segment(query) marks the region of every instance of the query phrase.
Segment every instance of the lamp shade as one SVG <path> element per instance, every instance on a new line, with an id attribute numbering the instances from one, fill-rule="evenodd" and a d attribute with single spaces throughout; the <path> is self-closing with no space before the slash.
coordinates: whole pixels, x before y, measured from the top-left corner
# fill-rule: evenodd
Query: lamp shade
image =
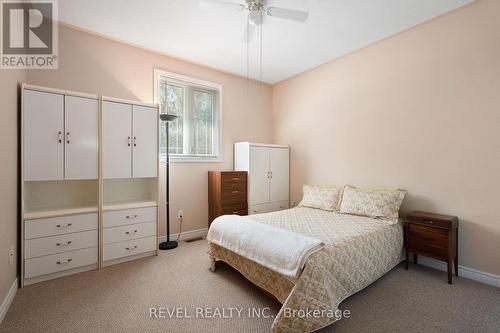
<path id="1" fill-rule="evenodd" d="M 178 116 L 177 115 L 169 114 L 160 114 L 160 119 L 163 121 L 172 121 L 178 118 Z"/>

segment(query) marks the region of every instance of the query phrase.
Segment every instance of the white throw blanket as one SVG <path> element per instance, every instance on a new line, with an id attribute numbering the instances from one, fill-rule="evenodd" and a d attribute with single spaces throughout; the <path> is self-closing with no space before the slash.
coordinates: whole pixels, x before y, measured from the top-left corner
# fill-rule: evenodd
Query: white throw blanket
<path id="1" fill-rule="evenodd" d="M 309 256 L 322 248 L 325 245 L 318 239 L 301 234 L 254 221 L 252 219 L 235 215 L 227 215 L 219 217 L 212 222 L 207 237 L 208 241 L 225 248 L 241 256 L 251 260 L 269 269 L 292 279 L 298 278 Z"/>

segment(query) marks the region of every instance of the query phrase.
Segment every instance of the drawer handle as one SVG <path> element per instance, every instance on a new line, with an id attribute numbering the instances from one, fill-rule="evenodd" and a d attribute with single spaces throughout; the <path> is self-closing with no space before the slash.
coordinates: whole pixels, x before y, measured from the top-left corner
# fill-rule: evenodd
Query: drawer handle
<path id="1" fill-rule="evenodd" d="M 131 231 L 126 231 L 125 234 L 130 235 L 130 234 L 134 234 L 138 232 L 138 230 L 135 230 Z"/>
<path id="2" fill-rule="evenodd" d="M 257 210 L 253 210 L 254 213 L 257 213 L 259 211 Z"/>
<path id="3" fill-rule="evenodd" d="M 124 216 L 128 219 L 136 218 L 139 216 L 136 214 L 134 215 L 130 215 Z"/>
<path id="4" fill-rule="evenodd" d="M 238 214 L 239 212 L 240 211 L 236 211 L 232 212 L 232 214 Z"/>
<path id="5" fill-rule="evenodd" d="M 235 177 L 231 179 L 234 181 L 238 181 L 240 179 L 236 177 Z"/>
<path id="6" fill-rule="evenodd" d="M 69 223 L 65 224 L 59 224 L 55 227 L 61 228 L 65 228 L 68 227 L 72 225 L 72 223 Z"/>
<path id="7" fill-rule="evenodd" d="M 137 245 L 130 247 L 126 247 L 125 249 L 128 251 L 137 249 L 139 247 Z"/>
<path id="8" fill-rule="evenodd" d="M 238 190 L 231 191 L 233 192 L 231 193 L 235 194 L 239 192 Z"/>
<path id="9" fill-rule="evenodd" d="M 72 244 L 72 241 L 66 241 L 68 242 L 61 243 L 57 243 L 56 246 L 63 246 Z"/>
<path id="10" fill-rule="evenodd" d="M 55 262 L 59 265 L 61 264 L 65 264 L 68 263 L 72 261 L 72 258 L 68 258 L 68 259 Z"/>

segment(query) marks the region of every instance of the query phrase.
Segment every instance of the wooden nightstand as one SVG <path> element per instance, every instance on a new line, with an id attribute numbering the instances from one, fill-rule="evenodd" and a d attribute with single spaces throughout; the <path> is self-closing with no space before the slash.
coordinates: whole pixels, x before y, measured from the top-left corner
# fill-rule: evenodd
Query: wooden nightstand
<path id="1" fill-rule="evenodd" d="M 408 269 L 409 255 L 411 251 L 414 255 L 414 262 L 417 263 L 417 255 L 419 254 L 447 262 L 448 283 L 452 285 L 452 266 L 454 263 L 455 275 L 458 276 L 458 217 L 431 213 L 419 211 L 413 211 L 406 216 L 405 225 L 406 270 Z"/>

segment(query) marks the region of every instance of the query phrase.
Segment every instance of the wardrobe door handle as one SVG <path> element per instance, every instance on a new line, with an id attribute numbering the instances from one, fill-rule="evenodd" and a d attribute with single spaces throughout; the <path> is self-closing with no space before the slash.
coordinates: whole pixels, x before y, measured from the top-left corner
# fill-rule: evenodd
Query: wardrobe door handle
<path id="1" fill-rule="evenodd" d="M 132 137 L 128 136 L 127 143 L 130 148 L 131 145 L 131 138 Z"/>
<path id="2" fill-rule="evenodd" d="M 70 134 L 69 130 L 66 134 L 66 143 L 69 144 L 70 144 Z"/>
<path id="3" fill-rule="evenodd" d="M 137 146 L 136 143 L 136 138 L 134 135 L 133 140 L 133 146 L 136 147 Z"/>
<path id="4" fill-rule="evenodd" d="M 72 261 L 72 258 L 68 258 L 68 259 L 55 262 L 59 265 L 61 264 L 65 264 L 68 263 Z"/>
<path id="5" fill-rule="evenodd" d="M 68 223 L 66 224 L 60 224 L 56 225 L 56 227 L 61 228 L 63 228 L 68 227 L 72 225 L 72 223 Z"/>
<path id="6" fill-rule="evenodd" d="M 62 143 L 62 138 L 63 140 L 62 135 L 62 131 L 58 131 L 58 143 Z"/>

